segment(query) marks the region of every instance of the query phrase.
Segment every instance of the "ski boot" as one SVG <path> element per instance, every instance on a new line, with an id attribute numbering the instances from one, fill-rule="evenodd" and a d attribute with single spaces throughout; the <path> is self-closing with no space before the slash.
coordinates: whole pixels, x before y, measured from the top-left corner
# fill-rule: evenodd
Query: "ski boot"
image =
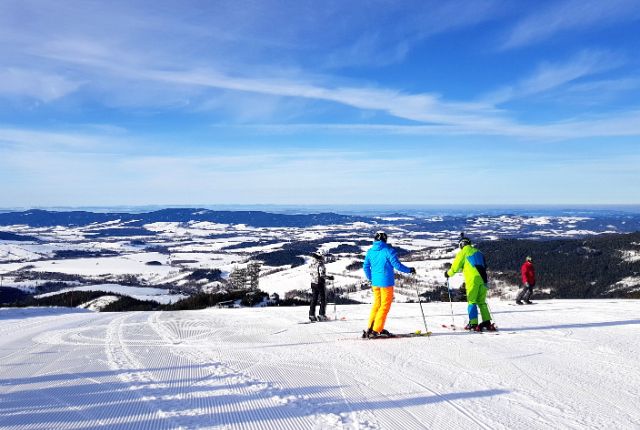
<path id="1" fill-rule="evenodd" d="M 322 322 L 327 321 L 330 319 L 325 315 L 320 315 L 317 317 L 317 321 Z"/>
<path id="2" fill-rule="evenodd" d="M 523 302 L 519 300 L 516 300 L 516 304 L 519 305 L 523 305 Z"/>
<path id="3" fill-rule="evenodd" d="M 485 330 L 490 332 L 494 332 L 497 331 L 497 328 L 494 323 L 493 323 L 489 320 L 485 321 L 484 321 L 477 327 L 481 330 L 478 331 L 483 331 Z"/>
<path id="4" fill-rule="evenodd" d="M 478 331 L 478 325 L 476 324 L 472 324 L 468 323 L 464 328 L 465 330 L 470 331 Z"/>
<path id="5" fill-rule="evenodd" d="M 530 305 L 534 303 L 528 300 L 527 301 L 526 299 L 525 304 Z"/>
<path id="6" fill-rule="evenodd" d="M 363 338 L 375 339 L 378 338 L 386 338 L 395 337 L 395 335 L 391 333 L 384 329 L 382 331 L 378 332 L 375 331 L 371 329 L 366 330 L 368 331 L 363 331 Z"/>
<path id="7" fill-rule="evenodd" d="M 310 322 L 317 322 L 318 320 L 315 315 L 310 315 L 309 318 Z"/>

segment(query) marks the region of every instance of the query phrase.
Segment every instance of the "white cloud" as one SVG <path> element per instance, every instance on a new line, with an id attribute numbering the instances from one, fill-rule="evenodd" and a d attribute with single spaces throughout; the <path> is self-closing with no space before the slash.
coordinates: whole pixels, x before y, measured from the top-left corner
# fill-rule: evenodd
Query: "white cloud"
<path id="1" fill-rule="evenodd" d="M 504 49 L 514 48 L 532 44 L 549 39 L 555 36 L 560 37 L 561 33 L 572 31 L 585 31 L 591 28 L 605 26 L 620 22 L 631 22 L 640 18 L 640 3 L 636 0 L 564 0 L 550 2 L 550 6 L 541 10 L 536 8 L 534 13 L 518 22 L 512 29 L 502 47 Z"/>
<path id="2" fill-rule="evenodd" d="M 640 136 L 640 111 L 618 112 L 605 115 L 592 115 L 547 124 L 531 125 L 512 123 L 505 123 L 492 126 L 488 123 L 483 127 L 452 125 L 401 125 L 357 123 L 341 124 L 273 124 L 230 126 L 217 126 L 221 128 L 237 128 L 262 135 L 266 134 L 283 135 L 310 132 L 343 135 L 349 134 L 358 135 L 437 136 L 491 136 L 515 138 L 522 140 L 537 140 L 548 141 L 600 137 L 623 137 Z"/>
<path id="3" fill-rule="evenodd" d="M 455 101 L 427 91 L 413 92 L 312 72 L 291 65 L 286 59 L 319 45 L 329 53 L 336 46 L 364 46 L 373 53 L 378 45 L 390 49 L 401 59 L 415 40 L 485 22 L 498 16 L 500 2 L 432 2 L 388 7 L 403 19 L 389 30 L 381 29 L 379 33 L 358 33 L 358 29 L 389 21 L 382 8 L 363 13 L 360 6 L 331 1 L 321 8 L 314 2 L 290 2 L 289 7 L 272 10 L 263 2 L 243 2 L 241 7 L 232 1 L 204 7 L 203 16 L 212 17 L 212 24 L 195 18 L 193 10 L 162 2 L 145 15 L 140 7 L 119 2 L 111 8 L 100 2 L 64 3 L 59 11 L 56 6 L 38 7 L 39 2 L 6 2 L 0 5 L 1 24 L 10 25 L 0 30 L 0 52 L 18 63 L 28 60 L 35 65 L 33 70 L 69 70 L 75 76 L 83 76 L 83 93 L 91 102 L 110 107 L 133 106 L 161 110 L 171 109 L 182 112 L 201 112 L 206 109 L 227 113 L 232 122 L 284 120 L 315 106 L 343 105 L 366 114 L 374 112 L 385 119 L 416 122 L 416 126 L 348 125 L 349 129 L 388 130 L 394 133 L 429 134 L 469 134 L 551 138 L 556 131 L 559 137 L 576 134 L 565 128 L 578 120 L 544 125 L 520 124 L 509 111 L 496 108 L 496 104 L 560 88 L 588 76 L 608 70 L 620 63 L 618 59 L 604 51 L 585 51 L 563 63 L 542 65 L 532 76 L 500 89 L 481 102 Z M 15 67 L 25 72 L 19 89 L 43 100 L 53 100 L 77 90 L 79 84 L 65 77 Z M 271 67 L 253 67 L 254 52 L 267 45 L 285 51 Z M 26 7 L 34 19 L 22 28 L 15 20 L 8 19 L 12 8 Z M 622 16 L 621 9 L 632 9 L 627 2 L 616 0 L 605 19 Z M 576 22 L 589 22 L 589 14 L 602 7 L 596 2 L 587 2 L 586 12 Z M 545 18 L 551 13 L 564 17 L 557 22 L 573 22 L 555 7 L 539 13 Z M 48 77 L 42 85 L 26 85 L 31 74 Z M 235 45 L 247 51 L 237 55 L 232 52 Z M 564 8 L 576 8 L 576 2 L 563 2 Z M 257 48 L 251 46 L 263 36 L 267 39 Z M 633 132 L 635 126 L 625 125 L 625 133 Z M 363 62 L 375 59 L 365 52 Z M 216 9 L 216 14 L 206 13 L 209 7 Z M 328 124 L 325 128 L 338 129 L 334 124 Z M 634 112 L 622 118 L 636 118 Z M 327 42 L 317 36 L 326 34 Z"/>
<path id="4" fill-rule="evenodd" d="M 541 93 L 553 89 L 582 78 L 616 68 L 622 65 L 622 60 L 618 56 L 608 52 L 598 51 L 583 51 L 563 63 L 544 63 L 540 65 L 533 75 L 522 80 L 517 84 L 504 87 L 482 98 L 485 103 L 496 105 L 516 99 Z"/>
<path id="5" fill-rule="evenodd" d="M 133 143 L 135 139 L 123 136 L 124 132 L 122 128 L 105 125 L 88 125 L 87 128 L 100 129 L 104 132 L 99 134 L 89 132 L 85 133 L 42 130 L 26 129 L 6 127 L 0 127 L 0 146 L 7 146 L 35 151 L 46 149 L 58 151 L 113 151 Z"/>
<path id="6" fill-rule="evenodd" d="M 250 107 L 244 116 L 245 120 L 268 118 L 270 112 L 278 112 L 278 105 L 292 99 L 338 103 L 358 110 L 380 112 L 399 119 L 415 121 L 417 126 L 355 125 L 346 128 L 387 130 L 403 134 L 466 134 L 495 135 L 552 139 L 586 135 L 583 130 L 569 130 L 577 120 L 539 125 L 521 124 L 511 118 L 508 112 L 494 107 L 499 103 L 548 91 L 621 65 L 623 61 L 617 55 L 604 51 L 584 51 L 562 63 L 546 63 L 540 66 L 535 74 L 515 84 L 498 90 L 479 102 L 454 102 L 445 100 L 437 94 L 424 93 L 412 94 L 393 89 L 352 85 L 331 76 L 307 75 L 297 70 L 259 70 L 260 77 L 250 76 L 250 70 L 242 76 L 234 75 L 212 68 L 167 68 L 153 67 L 139 61 L 132 62 L 125 57 L 115 62 L 116 53 L 106 48 L 74 51 L 71 44 L 62 44 L 65 50 L 53 45 L 42 55 L 72 65 L 77 65 L 111 83 L 110 98 L 129 97 L 131 87 L 135 86 L 139 102 L 163 105 L 184 99 L 185 105 L 191 104 L 193 109 L 229 109 Z M 587 126 L 598 135 L 634 135 L 638 129 L 632 125 L 626 125 L 619 130 L 596 129 Z M 619 124 L 619 118 L 635 118 L 635 112 L 625 115 L 616 114 L 611 120 Z M 230 102 L 226 107 L 223 102 L 226 97 L 233 101 L 233 92 L 240 94 L 238 103 Z M 251 94 L 267 97 L 262 107 Z M 607 120 L 602 118 L 599 123 L 606 127 Z M 207 95 L 207 91 L 223 91 Z M 334 125 L 329 124 L 326 128 L 337 129 Z"/>
<path id="7" fill-rule="evenodd" d="M 344 41 L 328 52 L 325 60 L 319 61 L 322 65 L 331 68 L 340 68 L 365 65 L 379 67 L 402 62 L 416 45 L 431 37 L 471 27 L 496 18 L 504 12 L 500 1 L 493 0 L 478 2 L 469 2 L 465 0 L 431 1 L 422 0 L 417 2 L 386 3 L 368 4 L 367 13 L 353 13 L 348 23 L 343 23 L 343 28 L 347 28 L 357 35 L 355 40 L 350 39 L 351 35 L 343 36 Z"/>
<path id="8" fill-rule="evenodd" d="M 81 85 L 81 83 L 57 74 L 51 74 L 35 71 L 15 68 L 0 69 L 0 95 L 26 97 L 32 98 L 42 102 L 50 102 L 61 98 L 77 90 Z"/>
<path id="9" fill-rule="evenodd" d="M 636 77 L 622 77 L 624 78 L 610 79 L 605 79 L 578 83 L 571 85 L 568 89 L 569 92 L 584 93 L 592 97 L 603 97 L 607 97 L 612 94 L 635 91 L 640 89 L 640 78 Z"/>

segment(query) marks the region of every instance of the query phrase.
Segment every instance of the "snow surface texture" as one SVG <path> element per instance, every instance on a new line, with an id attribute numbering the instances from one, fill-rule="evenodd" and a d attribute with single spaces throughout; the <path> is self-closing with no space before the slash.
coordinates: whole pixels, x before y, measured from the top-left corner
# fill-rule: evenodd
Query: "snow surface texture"
<path id="1" fill-rule="evenodd" d="M 363 340 L 358 337 L 366 324 L 369 305 L 339 306 L 336 315 L 345 321 L 299 325 L 306 315 L 307 308 L 223 309 L 177 312 L 95 313 L 84 310 L 46 309 L 0 309 L 0 428 L 5 429 L 265 429 L 586 429 L 637 429 L 640 418 L 638 405 L 640 312 L 640 301 L 629 300 L 545 301 L 536 305 L 517 307 L 505 302 L 492 303 L 495 319 L 501 329 L 500 335 L 454 332 L 441 326 L 452 322 L 448 302 L 423 305 L 433 334 L 430 338 Z M 424 329 L 418 304 L 395 303 L 386 326 L 391 331 L 404 332 Z M 466 304 L 454 303 L 455 325 L 463 325 Z"/>

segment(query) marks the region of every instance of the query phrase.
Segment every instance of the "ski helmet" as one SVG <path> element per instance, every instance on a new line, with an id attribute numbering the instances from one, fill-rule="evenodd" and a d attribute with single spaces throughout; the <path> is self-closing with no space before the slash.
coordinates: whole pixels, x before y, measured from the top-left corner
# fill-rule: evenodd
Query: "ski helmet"
<path id="1" fill-rule="evenodd" d="M 379 231 L 377 232 L 376 232 L 374 237 L 374 241 L 381 241 L 386 243 L 387 241 L 387 234 L 383 231 Z"/>
<path id="2" fill-rule="evenodd" d="M 471 240 L 462 234 L 458 244 L 459 244 L 459 248 L 461 249 L 468 245 L 471 245 Z"/>
<path id="3" fill-rule="evenodd" d="M 530 262 L 532 261 L 532 257 L 530 256 L 526 256 L 526 261 Z"/>
<path id="4" fill-rule="evenodd" d="M 317 259 L 323 259 L 324 257 L 324 251 L 320 250 L 319 250 L 311 253 L 311 256 Z"/>

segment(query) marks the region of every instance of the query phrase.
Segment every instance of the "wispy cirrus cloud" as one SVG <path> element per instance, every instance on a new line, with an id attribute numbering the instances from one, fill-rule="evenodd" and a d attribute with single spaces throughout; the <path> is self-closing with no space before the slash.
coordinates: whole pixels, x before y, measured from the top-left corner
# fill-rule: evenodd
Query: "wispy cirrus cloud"
<path id="1" fill-rule="evenodd" d="M 11 43 L 0 44 L 11 59 L 34 65 L 33 70 L 21 69 L 24 83 L 32 75 L 49 77 L 49 94 L 34 90 L 38 85 L 16 85 L 13 90 L 49 102 L 80 90 L 92 103 L 115 108 L 143 107 L 149 110 L 189 113 L 209 110 L 228 113 L 224 122 L 283 121 L 282 105 L 296 106 L 288 111 L 312 111 L 313 107 L 335 105 L 366 114 L 374 111 L 386 120 L 412 121 L 413 125 L 370 124 L 368 129 L 395 130 L 402 133 L 489 134 L 512 136 L 565 134 L 559 120 L 546 125 L 528 125 L 515 120 L 516 114 L 500 107 L 507 102 L 547 92 L 613 68 L 622 62 L 621 58 L 604 50 L 585 50 L 561 64 L 543 61 L 534 74 L 502 87 L 479 100 L 471 96 L 455 100 L 430 90 L 405 90 L 401 84 L 376 84 L 374 80 L 349 78 L 304 67 L 307 50 L 320 53 L 324 62 L 341 46 L 363 48 L 362 64 L 376 62 L 371 53 L 390 48 L 396 61 L 401 61 L 416 41 L 486 22 L 500 16 L 501 1 L 493 1 L 469 4 L 465 2 L 409 2 L 400 6 L 388 5 L 362 13 L 362 3 L 327 2 L 324 8 L 311 8 L 312 2 L 289 2 L 286 7 L 269 8 L 269 3 L 255 2 L 221 2 L 215 6 L 203 5 L 200 12 L 213 22 L 201 19 L 197 13 L 174 2 L 159 2 L 158 7 L 146 14 L 139 4 L 117 3 L 111 9 L 98 2 L 65 3 L 59 8 L 27 0 L 0 4 L 5 13 L 27 6 L 34 19 L 24 28 L 13 20 L 0 18 L 1 34 L 11 33 Z M 557 28 L 586 25 L 600 5 L 589 0 L 584 14 L 572 21 L 556 5 L 522 20 L 522 25 L 537 16 L 559 16 Z M 615 0 L 607 19 L 623 16 L 621 10 L 634 10 L 627 1 Z M 82 85 L 60 74 L 47 75 L 47 70 L 70 70 L 70 76 L 82 76 Z M 276 51 L 282 52 L 278 62 L 264 63 L 258 61 Z M 576 1 L 562 2 L 569 9 L 577 7 Z M 367 128 L 356 124 L 351 129 Z M 291 21 L 292 13 L 300 19 Z"/>
<path id="2" fill-rule="evenodd" d="M 422 125 L 374 124 L 360 123 L 338 124 L 262 124 L 225 126 L 217 126 L 221 128 L 235 128 L 258 134 L 266 134 L 283 135 L 299 133 L 323 133 L 341 135 L 349 134 L 360 135 L 431 136 L 497 136 L 524 140 L 553 141 L 599 137 L 631 137 L 640 135 L 640 110 L 610 114 L 592 115 L 544 124 L 532 125 L 506 121 L 494 127 L 475 127 L 455 125 Z"/>
<path id="3" fill-rule="evenodd" d="M 70 79 L 59 74 L 36 71 L 17 68 L 0 69 L 0 95 L 15 97 L 28 97 L 45 103 L 60 99 L 68 94 L 75 92 L 82 84 L 81 81 Z"/>
<path id="4" fill-rule="evenodd" d="M 509 32 L 503 44 L 501 45 L 502 49 L 509 49 L 521 47 L 543 41 L 570 31 L 583 31 L 622 22 L 632 22 L 640 19 L 640 3 L 635 0 L 563 0 L 549 3 L 548 7 L 538 10 L 520 20 Z"/>
<path id="5" fill-rule="evenodd" d="M 313 77 L 296 76 L 270 77 L 235 76 L 211 69 L 185 70 L 167 70 L 143 68 L 135 64 L 111 61 L 110 56 L 94 55 L 83 57 L 72 52 L 47 54 L 60 61 L 75 63 L 109 74 L 111 78 L 138 81 L 140 86 L 161 87 L 166 91 L 180 93 L 180 88 L 194 88 L 198 91 L 212 89 L 288 99 L 302 99 L 337 103 L 357 109 L 383 112 L 391 117 L 416 122 L 412 125 L 366 124 L 274 125 L 271 129 L 280 131 L 289 126 L 289 131 L 303 128 L 319 130 L 369 133 L 373 131 L 402 135 L 456 135 L 471 134 L 505 136 L 524 138 L 560 139 L 596 136 L 627 136 L 640 134 L 640 127 L 636 126 L 640 117 L 636 111 L 621 114 L 617 112 L 612 115 L 603 114 L 593 119 L 583 121 L 571 118 L 547 124 L 528 125 L 517 122 L 504 110 L 496 109 L 496 105 L 516 98 L 534 95 L 614 67 L 622 61 L 618 56 L 604 52 L 584 51 L 565 63 L 541 65 L 535 74 L 512 86 L 503 88 L 477 102 L 453 102 L 442 99 L 439 95 L 426 93 L 412 94 L 393 89 L 373 87 L 339 86 L 329 81 L 313 82 Z"/>
<path id="6" fill-rule="evenodd" d="M 496 19 L 504 14 L 502 1 L 496 0 L 469 3 L 463 0 L 451 0 L 446 2 L 436 1 L 425 1 L 394 3 L 380 2 L 367 5 L 368 14 L 358 12 L 349 16 L 349 23 L 342 26 L 353 30 L 353 24 L 363 29 L 349 34 L 340 44 L 326 54 L 325 59 L 321 60 L 320 64 L 331 69 L 366 65 L 378 67 L 402 62 L 416 45 L 431 37 L 470 28 L 482 23 Z M 353 34 L 358 35 L 353 40 Z"/>
<path id="7" fill-rule="evenodd" d="M 67 131 L 39 130 L 32 128 L 4 127 L 0 125 L 0 148 L 8 147 L 22 151 L 51 150 L 56 151 L 105 152 L 114 151 L 129 146 L 135 139 L 130 136 L 123 136 L 126 132 L 122 128 L 108 125 L 91 124 L 86 126 L 87 131 L 83 132 L 75 131 Z M 76 125 L 75 129 L 82 128 Z"/>
<path id="8" fill-rule="evenodd" d="M 214 68 L 161 68 L 117 58 L 117 54 L 104 47 L 94 50 L 86 50 L 82 44 L 79 50 L 74 49 L 74 43 L 59 42 L 51 45 L 39 54 L 46 58 L 85 68 L 87 73 L 96 77 L 105 76 L 112 82 L 120 81 L 120 88 L 113 86 L 111 91 L 129 93 L 130 81 L 136 81 L 138 92 L 153 91 L 161 87 L 166 94 L 185 93 L 190 89 L 212 89 L 287 98 L 294 98 L 337 103 L 358 109 L 379 111 L 395 117 L 414 121 L 441 124 L 475 125 L 479 127 L 483 124 L 500 124 L 503 120 L 499 111 L 488 105 L 477 102 L 453 102 L 442 99 L 438 94 L 426 93 L 411 94 L 398 90 L 373 86 L 349 85 L 349 80 L 335 78 L 329 75 L 309 75 L 302 72 L 276 69 L 265 70 L 261 76 L 230 74 Z M 153 98 L 156 104 L 162 102 L 157 98 Z"/>
<path id="9" fill-rule="evenodd" d="M 415 125 L 337 125 L 341 129 L 387 131 L 392 133 L 423 134 L 470 134 L 493 135 L 530 138 L 558 139 L 597 136 L 625 136 L 640 135 L 640 112 L 636 110 L 592 115 L 587 119 L 570 118 L 546 124 L 523 124 L 514 120 L 504 111 L 495 108 L 493 103 L 486 102 L 472 103 L 448 102 L 433 94 L 407 94 L 389 89 L 346 87 L 329 87 L 294 81 L 242 78 L 231 77 L 208 71 L 183 72 L 146 71 L 145 76 L 162 81 L 229 89 L 240 91 L 330 101 L 361 109 L 381 111 L 393 117 L 414 121 Z M 543 68 L 541 73 L 525 81 L 510 92 L 510 97 L 529 95 L 553 88 L 612 65 L 607 66 L 586 55 L 590 60 L 580 60 L 575 64 L 557 68 Z M 608 57 L 595 54 L 594 58 L 602 59 Z M 333 127 L 320 124 L 317 129 Z"/>
<path id="10" fill-rule="evenodd" d="M 603 92 L 608 93 L 613 92 L 632 91 L 640 88 L 640 77 L 623 77 L 616 79 L 606 79 L 598 80 L 582 83 L 578 83 L 570 87 L 570 91 L 581 92 L 587 92 L 591 93 L 596 92 Z"/>
<path id="11" fill-rule="evenodd" d="M 255 65 L 267 63 L 276 58 L 282 66 L 311 68 L 315 69 L 388 64 L 403 60 L 416 43 L 432 36 L 470 27 L 494 18 L 502 13 L 501 0 L 489 0 L 470 4 L 463 0 L 440 1 L 434 0 L 412 0 L 396 3 L 384 0 L 356 1 L 327 0 L 321 3 L 311 0 L 267 0 L 258 2 L 251 0 L 223 0 L 195 5 L 167 0 L 156 0 L 152 7 L 144 2 L 65 1 L 52 4 L 31 0 L 8 0 L 0 3 L 0 52 L 5 53 L 28 53 L 52 40 L 98 41 L 103 45 L 109 44 L 125 57 L 132 53 L 142 61 L 153 60 L 179 61 L 193 65 L 210 66 L 213 57 L 217 66 L 242 64 Z"/>
<path id="12" fill-rule="evenodd" d="M 554 89 L 579 79 L 606 71 L 614 69 L 624 64 L 624 60 L 621 56 L 610 52 L 586 50 L 561 63 L 552 63 L 546 62 L 538 66 L 537 70 L 530 76 L 523 79 L 518 83 L 503 87 L 481 98 L 483 102 L 493 105 L 498 105 L 512 100 L 530 96 Z"/>

